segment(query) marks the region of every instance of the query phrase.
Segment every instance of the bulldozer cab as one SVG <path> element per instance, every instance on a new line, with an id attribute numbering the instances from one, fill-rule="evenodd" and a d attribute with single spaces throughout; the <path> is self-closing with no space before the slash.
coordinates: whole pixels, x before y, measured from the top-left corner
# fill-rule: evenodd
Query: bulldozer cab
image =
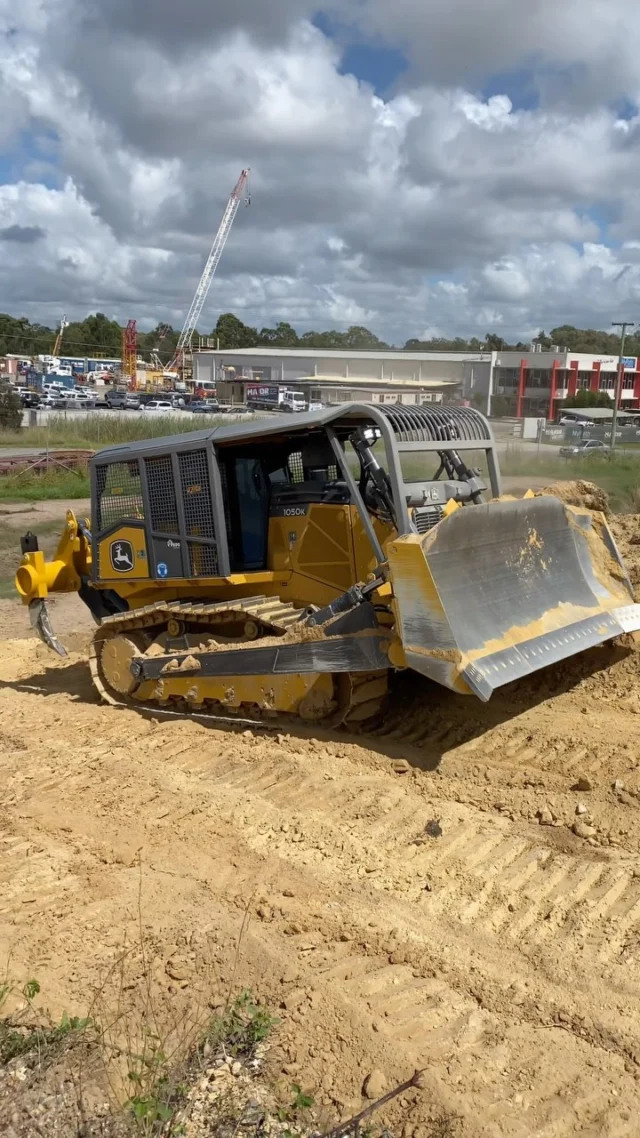
<path id="1" fill-rule="evenodd" d="M 280 419 L 269 419 L 101 451 L 92 461 L 94 585 L 149 579 L 168 583 L 230 577 L 239 574 L 289 572 L 316 582 L 317 590 L 299 586 L 300 601 L 324 603 L 385 562 L 384 544 L 390 533 L 424 533 L 441 519 L 448 501 L 479 501 L 486 487 L 477 471 L 468 467 L 462 457 L 467 450 L 484 452 L 492 494 L 499 494 L 499 478 L 490 428 L 481 415 L 464 408 L 347 406 Z M 416 482 L 402 458 L 416 456 L 430 461 Z"/>

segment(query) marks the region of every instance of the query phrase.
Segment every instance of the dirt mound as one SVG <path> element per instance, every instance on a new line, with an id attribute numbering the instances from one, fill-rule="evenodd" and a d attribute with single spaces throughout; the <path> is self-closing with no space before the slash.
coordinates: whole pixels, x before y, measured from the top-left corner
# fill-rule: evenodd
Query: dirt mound
<path id="1" fill-rule="evenodd" d="M 601 511 L 606 517 L 610 517 L 611 513 L 608 496 L 605 491 L 594 483 L 584 480 L 570 480 L 557 482 L 543 489 L 541 493 L 554 495 L 567 504 L 582 508 Z"/>
<path id="2" fill-rule="evenodd" d="M 615 515 L 610 519 L 610 525 L 632 584 L 636 592 L 636 600 L 640 595 L 640 515 L 635 514 Z"/>

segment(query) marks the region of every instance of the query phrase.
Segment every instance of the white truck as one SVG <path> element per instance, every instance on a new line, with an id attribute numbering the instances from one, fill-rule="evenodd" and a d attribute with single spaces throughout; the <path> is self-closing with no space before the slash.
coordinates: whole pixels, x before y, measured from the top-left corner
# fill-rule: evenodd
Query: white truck
<path id="1" fill-rule="evenodd" d="M 280 412 L 296 413 L 305 411 L 306 407 L 305 397 L 303 393 L 283 386 L 261 385 L 248 385 L 246 389 L 246 405 L 252 410 L 270 410 Z"/>

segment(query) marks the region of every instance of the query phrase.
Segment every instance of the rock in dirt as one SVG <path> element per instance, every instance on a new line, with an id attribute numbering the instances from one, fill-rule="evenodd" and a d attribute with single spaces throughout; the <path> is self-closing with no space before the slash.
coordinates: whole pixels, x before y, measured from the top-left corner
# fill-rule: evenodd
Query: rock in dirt
<path id="1" fill-rule="evenodd" d="M 583 839 L 587 839 L 596 836 L 597 831 L 594 827 L 580 821 L 574 823 L 572 828 L 575 835 Z"/>
<path id="2" fill-rule="evenodd" d="M 282 1002 L 283 1005 L 286 1010 L 292 1010 L 300 1005 L 306 998 L 306 991 L 303 989 L 292 989 L 284 998 Z"/>
<path id="3" fill-rule="evenodd" d="M 575 813 L 580 816 L 587 814 L 587 809 L 586 805 L 582 803 L 577 803 Z"/>
<path id="4" fill-rule="evenodd" d="M 546 808 L 543 809 L 538 812 L 538 819 L 539 825 L 545 826 L 549 826 L 553 825 L 553 817 L 550 811 Z"/>
<path id="5" fill-rule="evenodd" d="M 372 1101 L 376 1100 L 386 1093 L 388 1084 L 385 1075 L 378 1069 L 374 1069 L 365 1079 L 363 1084 L 362 1091 L 364 1097 Z"/>
<path id="6" fill-rule="evenodd" d="M 616 779 L 613 784 L 612 788 L 616 792 L 625 791 L 625 786 L 624 782 L 620 779 Z"/>
<path id="7" fill-rule="evenodd" d="M 167 962 L 165 966 L 165 971 L 170 978 L 178 982 L 185 981 L 189 979 L 191 969 L 190 964 L 185 958 L 178 956 L 173 956 Z"/>
<path id="8" fill-rule="evenodd" d="M 577 781 L 575 785 L 572 789 L 582 792 L 587 792 L 592 790 L 593 786 L 591 780 L 584 776 L 581 776 Z"/>

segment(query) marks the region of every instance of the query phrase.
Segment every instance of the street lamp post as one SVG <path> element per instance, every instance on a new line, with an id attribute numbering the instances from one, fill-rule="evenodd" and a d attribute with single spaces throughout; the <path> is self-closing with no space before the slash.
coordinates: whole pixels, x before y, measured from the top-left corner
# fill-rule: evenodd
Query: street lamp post
<path id="1" fill-rule="evenodd" d="M 612 322 L 612 326 L 621 328 L 618 368 L 615 385 L 614 402 L 612 425 L 611 450 L 615 450 L 618 412 L 622 389 L 622 381 L 624 373 L 624 351 L 627 329 L 633 327 L 635 322 L 623 321 L 625 322 Z"/>

